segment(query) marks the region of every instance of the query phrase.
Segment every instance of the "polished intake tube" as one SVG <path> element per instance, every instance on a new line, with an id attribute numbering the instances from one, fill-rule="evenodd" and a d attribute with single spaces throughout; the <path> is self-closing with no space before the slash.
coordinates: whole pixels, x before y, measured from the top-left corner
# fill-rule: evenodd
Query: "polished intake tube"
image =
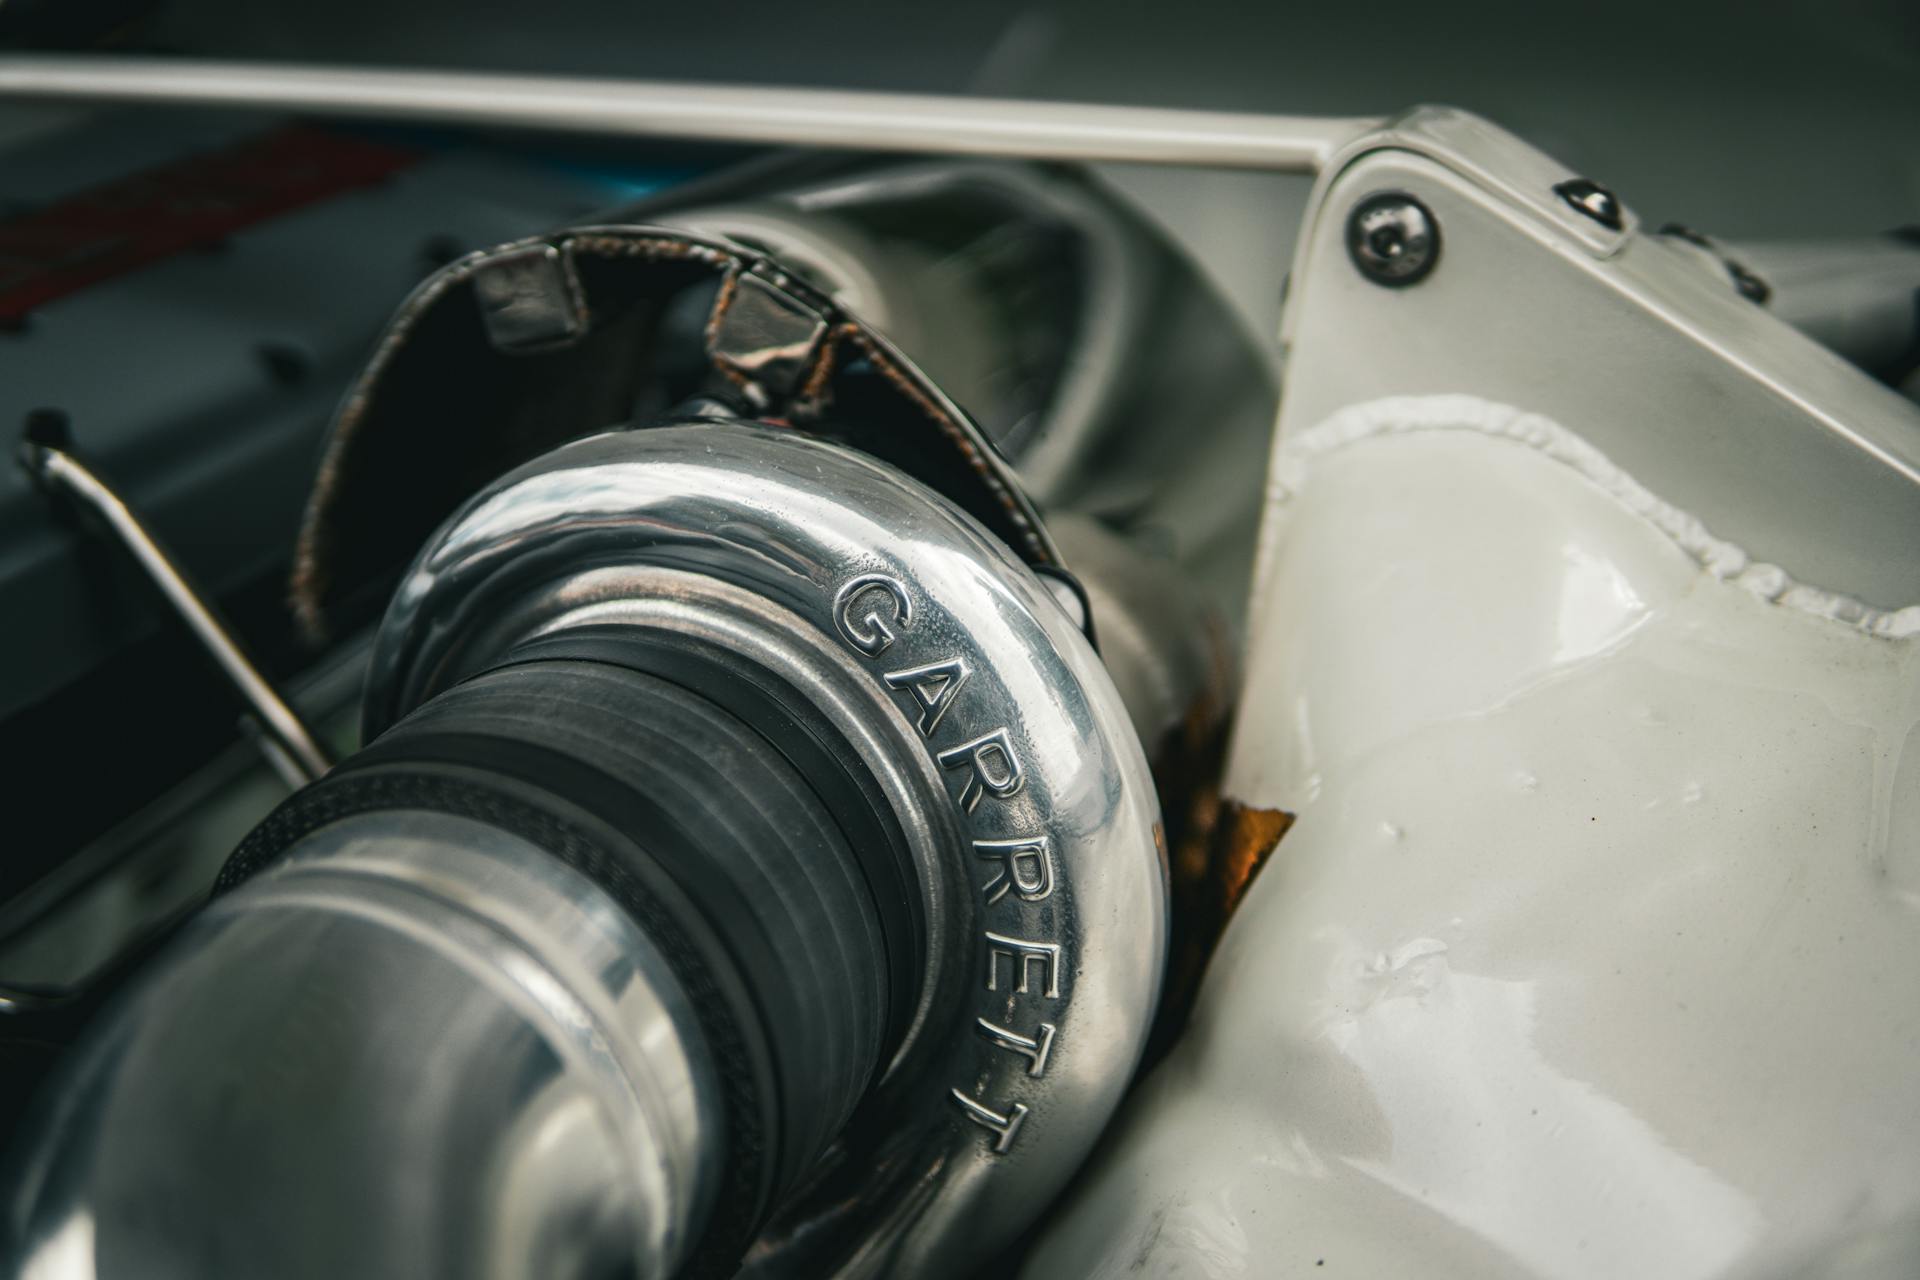
<path id="1" fill-rule="evenodd" d="M 73 1251 L 83 1276 L 666 1277 L 697 1255 L 730 1266 L 768 1205 L 814 1162 L 863 1094 L 897 1029 L 893 984 L 909 1006 L 918 962 L 899 884 L 882 909 L 833 809 L 762 731 L 683 686 L 618 664 L 622 637 L 586 634 L 531 649 L 432 700 L 265 822 L 238 852 L 222 896 L 91 1044 L 31 1162 L 15 1225 L 27 1265 Z"/>
<path id="2" fill-rule="evenodd" d="M 364 705 L 372 743 L 289 800 L 240 845 L 211 905 L 92 1027 L 21 1143 L 8 1222 L 23 1267 L 86 1276 L 580 1276 L 749 1274 L 959 1274 L 1008 1245 L 1083 1158 L 1139 1057 L 1164 958 L 1165 898 L 1151 781 L 1120 696 L 1062 598 L 957 509 L 894 469 L 848 449 L 773 428 L 706 422 L 593 437 L 538 458 L 475 497 L 430 542 L 404 580 L 376 643 Z"/>
<path id="3" fill-rule="evenodd" d="M 209 908 L 95 1041 L 63 1091 L 23 1174 L 13 1227 L 21 1275 L 199 1277 L 248 1275 L 397 1277 L 666 1275 L 678 1264 L 719 1183 L 715 1146 L 722 1120 L 713 1068 L 684 991 L 644 933 L 592 882 L 528 841 L 475 819 L 417 809 L 348 816 L 297 841 L 283 865 Z"/>

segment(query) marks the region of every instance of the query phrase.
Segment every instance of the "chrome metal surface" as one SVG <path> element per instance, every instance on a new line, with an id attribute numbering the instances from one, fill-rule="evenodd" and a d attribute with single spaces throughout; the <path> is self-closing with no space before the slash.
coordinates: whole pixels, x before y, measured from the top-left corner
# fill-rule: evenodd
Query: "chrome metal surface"
<path id="1" fill-rule="evenodd" d="M 805 688 L 816 706 L 844 732 L 859 764 L 879 781 L 914 851 L 917 877 L 927 905 L 928 957 L 918 1005 L 899 1056 L 904 1055 L 939 997 L 943 957 L 964 942 L 955 940 L 953 902 L 967 893 L 966 879 L 943 853 L 964 838 L 935 767 L 919 756 L 919 740 L 896 718 L 892 702 L 840 646 L 810 630 L 804 620 L 755 592 L 711 575 L 635 562 L 611 565 L 589 556 L 585 563 L 524 582 L 442 580 L 430 607 L 448 610 L 459 630 L 449 635 L 445 628 L 422 649 L 407 645 L 395 626 L 414 626 L 427 613 L 391 614 L 380 634 L 399 643 L 377 655 L 368 675 L 365 736 L 371 738 L 409 709 L 467 676 L 490 667 L 524 641 L 558 635 L 572 628 L 614 623 L 690 651 L 734 654 L 755 671 L 781 674 Z"/>
<path id="2" fill-rule="evenodd" d="M 1394 288 L 1413 285 L 1431 271 L 1438 258 L 1441 244 L 1439 228 L 1429 211 L 1417 199 L 1399 192 L 1383 192 L 1362 199 L 1348 216 L 1346 242 L 1349 255 L 1362 274 L 1375 283 Z"/>
<path id="3" fill-rule="evenodd" d="M 9 1218 L 24 1272 L 67 1275 L 464 1277 L 672 1275 L 716 1192 L 719 1111 L 714 1073 L 687 998 L 643 932 L 594 884 L 537 847 L 474 820 L 421 811 L 386 811 L 342 819 L 305 837 L 283 862 L 204 910 L 85 1044 L 14 1179 Z"/>
<path id="4" fill-rule="evenodd" d="M 368 682 L 370 732 L 529 637 L 609 621 L 676 635 L 803 684 L 850 734 L 911 834 L 934 931 L 921 1009 L 883 1081 L 850 1122 L 839 1156 L 778 1220 L 749 1260 L 749 1270 L 807 1274 L 955 1274 L 992 1255 L 1057 1191 L 1096 1138 L 1136 1063 L 1160 979 L 1165 929 L 1164 881 L 1151 779 L 1119 698 L 1092 650 L 1043 583 L 965 516 L 899 472 L 835 445 L 766 427 L 708 425 L 607 434 L 571 444 L 505 477 L 450 520 L 407 574 L 380 634 Z"/>
<path id="5" fill-rule="evenodd" d="M 1461 391 L 1553 417 L 1634 475 L 1658 476 L 1663 498 L 1698 519 L 1708 531 L 1798 579 L 1887 611 L 1920 601 L 1920 558 L 1887 555 L 1887 547 L 1920 545 L 1920 410 L 1700 268 L 1694 249 L 1640 232 L 1631 214 L 1616 234 L 1550 195 L 1571 174 L 1487 123 L 1453 112 L 1423 109 L 1349 149 L 1321 182 L 1299 246 L 1283 328 L 1287 378 L 1278 431 L 1283 441 L 1350 405 L 1384 397 Z M 1346 260 L 1345 213 L 1354 201 L 1381 189 L 1403 190 L 1421 199 L 1446 229 L 1448 266 L 1415 289 L 1390 296 L 1357 275 Z"/>
<path id="6" fill-rule="evenodd" d="M 566 346 L 584 333 L 587 326 L 586 305 L 572 263 L 551 244 L 533 244 L 517 251 L 494 255 L 474 276 L 474 291 L 490 341 L 498 350 L 535 351 Z"/>
<path id="7" fill-rule="evenodd" d="M 1620 231 L 1623 227 L 1623 214 L 1619 200 L 1612 192 L 1589 179 L 1579 178 L 1569 180 L 1556 185 L 1553 190 L 1573 208 L 1612 231 Z"/>
<path id="8" fill-rule="evenodd" d="M 112 102 L 188 106 L 222 106 L 323 115 L 736 143 L 1065 160 L 1132 161 L 1226 168 L 1313 172 L 1347 140 L 1376 122 L 1365 118 L 1277 116 L 940 96 L 495 74 L 125 57 L 15 57 L 0 58 L 0 99 Z"/>
<path id="9" fill-rule="evenodd" d="M 275 750 L 267 752 L 269 761 L 296 784 L 314 781 L 326 772 L 331 763 L 312 732 L 249 658 L 192 583 L 125 501 L 102 479 L 69 452 L 31 440 L 22 446 L 23 465 L 44 485 L 75 500 L 98 516 L 151 580 L 238 691 Z"/>

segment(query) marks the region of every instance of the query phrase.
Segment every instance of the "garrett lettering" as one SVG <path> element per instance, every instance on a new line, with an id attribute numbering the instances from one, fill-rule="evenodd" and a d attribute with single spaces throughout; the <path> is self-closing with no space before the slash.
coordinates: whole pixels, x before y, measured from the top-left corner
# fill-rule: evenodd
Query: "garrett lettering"
<path id="1" fill-rule="evenodd" d="M 985 937 L 988 944 L 987 991 L 997 991 L 998 961 L 1002 956 L 1010 960 L 1017 994 L 1029 994 L 1032 966 L 1040 966 L 1042 994 L 1049 998 L 1059 998 L 1060 944 L 1026 941 L 987 931 Z"/>
<path id="2" fill-rule="evenodd" d="M 989 793 L 1002 800 L 1019 792 L 1023 782 L 1022 770 L 1012 747 L 1007 729 L 1001 728 L 953 748 L 939 753 L 936 760 L 945 769 L 967 769 L 969 773 L 958 800 L 963 812 L 972 813 L 982 796 Z"/>
<path id="3" fill-rule="evenodd" d="M 896 627 L 903 630 L 911 624 L 913 611 L 911 598 L 900 581 L 883 574 L 866 574 L 848 581 L 836 595 L 833 615 L 836 627 L 848 644 L 869 658 L 878 657 L 896 641 Z"/>
<path id="4" fill-rule="evenodd" d="M 977 1029 L 987 1039 L 1028 1059 L 1027 1075 L 1037 1078 L 1043 1075 L 1057 1029 L 1054 1024 L 1043 1022 L 1039 1024 L 1037 1037 L 1027 1037 L 980 1016 L 977 1020 Z"/>
<path id="5" fill-rule="evenodd" d="M 970 675 L 970 670 L 963 658 L 956 657 L 915 668 L 884 674 L 883 679 L 891 689 L 908 691 L 919 706 L 918 726 L 923 736 L 930 738 Z"/>
<path id="6" fill-rule="evenodd" d="M 987 906 L 996 903 L 1012 890 L 1025 902 L 1036 904 L 1053 894 L 1054 874 L 1049 838 L 1043 835 L 1033 837 L 995 840 L 974 840 L 973 845 L 976 855 L 997 862 L 999 866 L 994 875 L 982 888 Z"/>
<path id="7" fill-rule="evenodd" d="M 1024 1104 L 1015 1103 L 1006 1114 L 998 1113 L 956 1088 L 952 1090 L 952 1096 L 968 1118 L 997 1135 L 992 1149 L 997 1154 L 1004 1154 L 1010 1147 L 1029 1110 Z"/>

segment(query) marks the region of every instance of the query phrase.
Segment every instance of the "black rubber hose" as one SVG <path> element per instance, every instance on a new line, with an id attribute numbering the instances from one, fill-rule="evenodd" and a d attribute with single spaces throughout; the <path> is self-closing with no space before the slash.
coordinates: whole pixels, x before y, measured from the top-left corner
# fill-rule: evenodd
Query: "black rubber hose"
<path id="1" fill-rule="evenodd" d="M 622 665 L 564 657 L 516 661 L 465 681 L 421 706 L 323 780 L 287 801 L 238 851 L 221 885 L 237 884 L 305 833 L 348 810 L 426 808 L 454 811 L 513 830 L 600 881 L 654 939 L 700 999 L 702 1022 L 727 1083 L 732 1195 L 722 1195 L 717 1234 L 738 1241 L 817 1158 L 843 1125 L 893 1046 L 889 1008 L 918 981 L 912 955 L 887 947 L 887 934 L 911 930 L 897 899 L 877 900 L 843 821 L 770 733 L 681 684 Z"/>

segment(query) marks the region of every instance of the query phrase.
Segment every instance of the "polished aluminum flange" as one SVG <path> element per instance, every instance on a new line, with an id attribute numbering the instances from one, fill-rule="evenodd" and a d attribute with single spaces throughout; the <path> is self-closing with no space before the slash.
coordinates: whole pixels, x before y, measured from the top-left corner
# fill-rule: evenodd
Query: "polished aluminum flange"
<path id="1" fill-rule="evenodd" d="M 903 473 L 843 447 L 773 427 L 706 423 L 600 435 L 568 445 L 507 475 L 452 516 L 407 572 L 377 638 L 365 705 L 369 735 L 528 641 L 605 623 L 803 690 L 878 785 L 906 841 L 926 923 L 923 975 L 908 1028 L 878 1082 L 816 1174 L 789 1202 L 748 1259 L 748 1267 L 810 1274 L 955 1273 L 1004 1247 L 1058 1191 L 1100 1132 L 1136 1064 L 1157 995 L 1165 947 L 1165 874 L 1152 781 L 1126 712 L 1095 652 L 1049 588 L 973 521 Z"/>

